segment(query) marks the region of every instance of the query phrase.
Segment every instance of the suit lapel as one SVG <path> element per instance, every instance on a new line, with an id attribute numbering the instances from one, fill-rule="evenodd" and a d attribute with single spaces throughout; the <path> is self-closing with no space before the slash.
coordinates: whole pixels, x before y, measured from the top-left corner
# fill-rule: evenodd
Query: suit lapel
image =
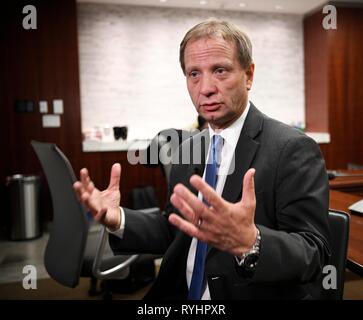
<path id="1" fill-rule="evenodd" d="M 244 175 L 249 168 L 252 161 L 259 146 L 259 144 L 246 135 L 241 134 L 236 148 L 234 158 L 231 160 L 234 161 L 234 171 L 227 177 L 223 191 L 222 196 L 226 201 L 232 202 L 236 202 L 242 190 L 243 179 Z"/>
<path id="2" fill-rule="evenodd" d="M 263 119 L 263 115 L 256 109 L 252 103 L 251 104 L 250 109 L 248 113 L 237 144 L 232 162 L 234 161 L 234 169 L 230 175 L 228 175 L 226 180 L 222 195 L 224 199 L 230 202 L 236 202 L 242 190 L 243 178 L 245 173 L 249 169 L 259 147 L 259 143 L 254 139 L 262 129 Z"/>
<path id="3" fill-rule="evenodd" d="M 234 158 L 232 160 L 234 163 L 234 171 L 229 175 L 227 177 L 222 194 L 223 199 L 234 203 L 238 201 L 242 190 L 243 180 L 244 175 L 250 167 L 252 162 L 259 147 L 259 142 L 253 139 L 262 131 L 263 119 L 263 114 L 251 103 L 250 109 L 248 113 L 243 127 L 238 141 L 236 146 Z M 208 254 L 212 248 L 213 247 L 208 247 Z"/>

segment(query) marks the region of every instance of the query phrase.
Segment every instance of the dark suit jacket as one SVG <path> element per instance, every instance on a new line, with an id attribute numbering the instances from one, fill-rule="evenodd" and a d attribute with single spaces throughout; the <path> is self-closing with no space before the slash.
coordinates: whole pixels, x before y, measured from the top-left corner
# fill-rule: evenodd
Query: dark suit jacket
<path id="1" fill-rule="evenodd" d="M 311 139 L 302 133 L 262 114 L 252 103 L 235 149 L 235 171 L 227 177 L 222 196 L 228 201 L 237 202 L 241 199 L 243 175 L 250 168 L 256 168 L 255 185 L 257 205 L 255 216 L 255 222 L 261 233 L 261 242 L 260 257 L 254 276 L 248 280 L 237 273 L 235 258 L 231 254 L 210 247 L 206 260 L 205 271 L 212 299 L 292 299 L 319 298 L 323 265 L 328 264 L 330 253 L 330 245 L 328 219 L 328 180 L 323 159 L 318 145 Z M 168 201 L 163 215 L 145 214 L 125 208 L 125 220 L 126 224 L 123 240 L 110 234 L 110 244 L 115 253 L 147 253 L 164 254 L 158 278 L 146 298 L 157 299 L 183 299 L 187 298 L 186 264 L 191 238 L 169 224 L 166 217 L 172 212 L 177 212 Z M 205 155 L 205 151 L 201 163 L 192 165 L 178 164 L 173 165 L 170 178 L 169 196 L 176 183 L 182 183 L 195 192 L 189 183 L 189 178 L 196 173 L 203 174 Z M 208 147 L 209 135 L 207 129 L 191 139 L 194 150 L 203 148 L 203 140 Z"/>

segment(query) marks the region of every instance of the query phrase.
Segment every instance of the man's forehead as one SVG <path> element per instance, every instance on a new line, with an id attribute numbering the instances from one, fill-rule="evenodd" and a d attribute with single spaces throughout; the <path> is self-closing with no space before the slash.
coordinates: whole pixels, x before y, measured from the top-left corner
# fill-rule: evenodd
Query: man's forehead
<path id="1" fill-rule="evenodd" d="M 184 52 L 186 61 L 186 63 L 188 59 L 202 58 L 208 56 L 208 55 L 229 57 L 229 58 L 233 59 L 234 55 L 236 52 L 236 47 L 234 41 L 226 40 L 220 37 L 215 38 L 207 37 L 203 38 L 190 40 L 187 44 Z"/>
<path id="2" fill-rule="evenodd" d="M 218 49 L 219 48 L 224 48 L 229 50 L 234 49 L 236 48 L 234 41 L 230 40 L 227 40 L 219 36 L 213 37 L 208 36 L 189 40 L 187 44 L 186 45 L 185 51 L 193 52 L 197 50 L 201 50 L 205 49 L 214 48 Z"/>

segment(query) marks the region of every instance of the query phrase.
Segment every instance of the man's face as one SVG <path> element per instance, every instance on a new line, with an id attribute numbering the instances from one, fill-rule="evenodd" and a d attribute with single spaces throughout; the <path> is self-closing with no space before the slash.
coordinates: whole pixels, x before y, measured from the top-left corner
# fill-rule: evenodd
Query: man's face
<path id="1" fill-rule="evenodd" d="M 184 56 L 188 91 L 195 106 L 198 113 L 208 121 L 213 129 L 222 129 L 227 127 L 235 121 L 243 112 L 248 100 L 248 91 L 251 87 L 253 78 L 254 67 L 253 63 L 247 70 L 243 69 L 238 60 L 236 47 L 233 42 L 224 40 L 223 38 L 203 38 L 196 40 L 191 40 L 186 46 Z"/>

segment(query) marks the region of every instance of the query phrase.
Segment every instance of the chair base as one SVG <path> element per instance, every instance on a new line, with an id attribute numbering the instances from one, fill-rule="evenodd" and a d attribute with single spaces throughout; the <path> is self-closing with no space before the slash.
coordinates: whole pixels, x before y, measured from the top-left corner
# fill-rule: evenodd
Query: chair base
<path id="1" fill-rule="evenodd" d="M 153 260 L 149 260 L 135 263 L 135 264 L 130 266 L 130 272 L 128 277 L 124 279 L 106 279 L 101 282 L 101 291 L 108 290 L 114 293 L 129 294 L 135 293 L 138 290 L 148 285 L 154 281 L 156 273 L 155 270 L 155 265 Z"/>

